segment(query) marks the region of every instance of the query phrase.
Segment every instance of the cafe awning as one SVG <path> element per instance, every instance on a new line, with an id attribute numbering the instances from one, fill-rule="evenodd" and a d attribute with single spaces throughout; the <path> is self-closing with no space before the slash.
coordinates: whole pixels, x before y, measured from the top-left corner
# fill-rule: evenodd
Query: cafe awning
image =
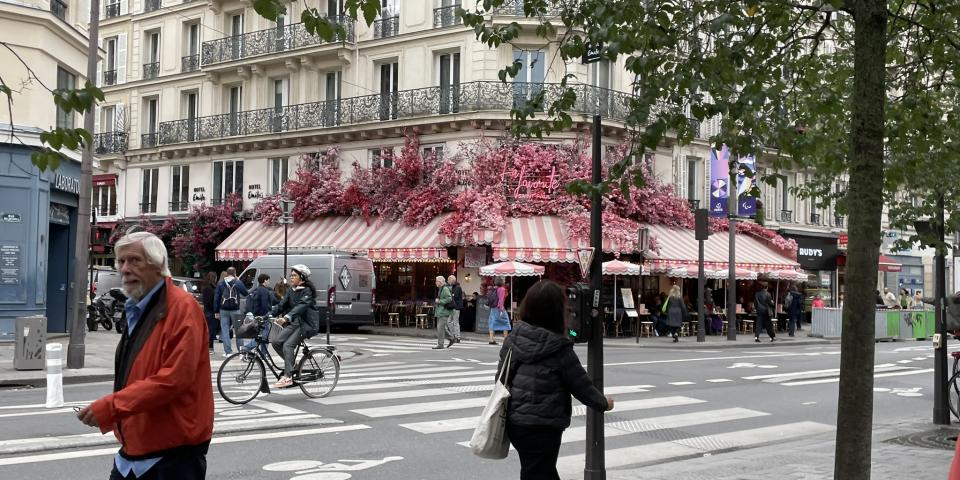
<path id="1" fill-rule="evenodd" d="M 577 251 L 568 240 L 562 219 L 555 216 L 528 217 L 510 218 L 502 235 L 501 241 L 492 245 L 493 249 L 493 258 L 495 262 L 513 260 L 527 262 L 577 262 Z"/>
<path id="2" fill-rule="evenodd" d="M 902 269 L 902 264 L 890 257 L 881 254 L 879 258 L 879 271 L 886 272 L 900 272 Z"/>
<path id="3" fill-rule="evenodd" d="M 269 247 L 283 245 L 284 225 L 267 225 L 259 221 L 251 220 L 244 223 L 216 248 L 216 257 L 218 261 L 249 261 L 266 254 Z M 334 234 L 346 221 L 348 217 L 324 217 L 299 223 L 289 224 L 287 234 L 287 247 L 317 247 L 329 245 Z"/>
<path id="4" fill-rule="evenodd" d="M 676 267 L 682 267 L 698 264 L 698 246 L 694 230 L 658 225 L 650 225 L 651 235 L 655 238 L 659 251 L 645 254 L 645 265 L 654 270 L 664 271 Z M 736 234 L 736 267 L 762 273 L 775 270 L 788 269 L 795 270 L 799 268 L 799 263 L 774 250 L 761 240 L 747 234 Z M 718 232 L 711 235 L 704 245 L 705 268 L 711 270 L 728 269 L 728 232 Z"/>
<path id="5" fill-rule="evenodd" d="M 446 249 L 440 245 L 440 225 L 447 215 L 440 215 L 421 227 L 411 227 L 400 222 L 372 219 L 368 221 L 361 217 L 350 217 L 336 233 L 332 243 L 337 249 L 360 252 L 365 252 L 370 259 L 381 262 L 434 262 L 450 260 Z"/>

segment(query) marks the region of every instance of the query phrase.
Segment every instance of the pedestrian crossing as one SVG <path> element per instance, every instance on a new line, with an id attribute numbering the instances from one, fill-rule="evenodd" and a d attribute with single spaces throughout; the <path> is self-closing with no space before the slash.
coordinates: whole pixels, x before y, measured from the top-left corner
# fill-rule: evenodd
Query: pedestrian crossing
<path id="1" fill-rule="evenodd" d="M 372 337 L 348 335 L 332 335 L 330 341 L 341 349 L 353 350 L 374 357 L 381 357 L 393 355 L 429 352 L 437 345 L 436 339 L 424 338 L 425 339 L 404 337 L 393 338 L 389 337 Z M 485 342 L 463 339 L 460 343 L 454 344 L 449 351 L 455 353 L 467 354 L 471 352 L 477 352 L 492 349 L 499 349 L 499 346 L 489 345 Z"/>
<path id="2" fill-rule="evenodd" d="M 604 389 L 605 393 L 616 396 L 616 408 L 604 415 L 609 467 L 625 467 L 758 446 L 828 433 L 834 430 L 833 426 L 815 422 L 792 422 L 779 420 L 773 411 L 726 404 L 722 405 L 694 396 L 676 394 L 678 387 L 643 384 L 629 385 L 612 384 Z M 492 387 L 495 368 L 477 364 L 450 366 L 439 364 L 383 362 L 379 363 L 345 362 L 341 382 L 330 397 L 308 400 L 321 405 L 342 407 L 343 411 L 329 413 L 347 424 L 362 423 L 376 429 L 394 425 L 418 435 L 423 435 L 446 442 L 454 449 L 463 449 L 467 444 Z M 565 431 L 558 465 L 563 478 L 581 478 L 583 469 L 583 453 L 586 437 L 585 417 L 588 409 L 574 400 L 572 426 Z"/>

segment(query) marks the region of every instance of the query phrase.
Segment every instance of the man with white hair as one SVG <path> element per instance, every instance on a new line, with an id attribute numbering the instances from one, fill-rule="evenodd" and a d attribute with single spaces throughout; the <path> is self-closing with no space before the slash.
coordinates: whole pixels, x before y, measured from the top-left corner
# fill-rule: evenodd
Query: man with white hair
<path id="1" fill-rule="evenodd" d="M 200 306 L 189 293 L 173 285 L 167 263 L 167 251 L 162 241 L 152 233 L 138 232 L 125 235 L 115 244 L 116 266 L 121 276 L 122 288 L 129 298 L 126 303 L 127 326 L 116 348 L 114 391 L 80 410 L 77 415 L 82 423 L 99 429 L 103 434 L 113 431 L 121 446 L 114 460 L 110 479 L 141 478 L 175 478 L 189 480 L 205 478 L 206 456 L 213 430 L 213 399 L 210 381 L 211 370 L 206 345 L 208 337 L 206 320 Z"/>
<path id="2" fill-rule="evenodd" d="M 449 333 L 453 338 L 448 346 L 455 342 L 458 343 L 461 341 L 461 333 L 459 320 L 461 311 L 464 307 L 464 302 L 463 291 L 457 279 L 456 275 L 450 274 L 447 279 L 447 283 L 450 288 L 454 304 L 447 326 Z"/>
<path id="3" fill-rule="evenodd" d="M 454 305 L 452 293 L 450 287 L 447 285 L 443 276 L 437 276 L 435 283 L 438 290 L 438 295 L 435 304 L 435 315 L 437 326 L 437 333 L 438 345 L 432 349 L 444 349 L 443 343 L 445 338 L 449 339 L 448 348 L 455 342 L 454 338 L 449 332 L 447 328 L 447 324 L 451 315 Z"/>

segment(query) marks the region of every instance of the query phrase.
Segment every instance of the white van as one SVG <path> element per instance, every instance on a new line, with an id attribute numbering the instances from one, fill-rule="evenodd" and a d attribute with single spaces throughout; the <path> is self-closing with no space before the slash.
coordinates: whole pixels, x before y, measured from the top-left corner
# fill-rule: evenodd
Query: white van
<path id="1" fill-rule="evenodd" d="M 373 314 L 376 292 L 376 283 L 373 262 L 364 255 L 321 248 L 319 249 L 289 248 L 287 258 L 287 269 L 298 264 L 305 264 L 311 271 L 310 280 L 317 289 L 317 306 L 320 312 L 320 329 L 324 332 L 328 306 L 332 306 L 331 326 L 354 328 L 363 325 L 372 325 L 374 320 Z M 265 273 L 269 275 L 273 285 L 289 273 L 283 271 L 283 247 L 270 247 L 267 255 L 258 257 L 238 276 L 248 289 L 254 286 L 259 275 Z"/>

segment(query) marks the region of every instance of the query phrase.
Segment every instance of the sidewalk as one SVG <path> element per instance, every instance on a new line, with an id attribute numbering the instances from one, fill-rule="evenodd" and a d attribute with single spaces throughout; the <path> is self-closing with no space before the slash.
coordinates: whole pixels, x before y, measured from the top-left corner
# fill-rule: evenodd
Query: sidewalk
<path id="1" fill-rule="evenodd" d="M 657 349 L 687 349 L 692 350 L 730 348 L 751 348 L 755 347 L 774 348 L 778 345 L 787 345 L 794 346 L 839 344 L 839 340 L 827 340 L 806 335 L 809 331 L 809 326 L 794 337 L 790 337 L 785 334 L 778 334 L 775 342 L 771 343 L 768 337 L 763 336 L 760 343 L 756 343 L 752 334 L 746 334 L 738 333 L 736 341 L 729 341 L 726 336 L 707 335 L 704 342 L 698 344 L 696 336 L 681 337 L 679 342 L 674 343 L 671 338 L 665 336 L 657 337 L 642 337 L 638 340 L 634 337 L 604 338 L 604 347 L 640 348 Z M 424 329 L 412 327 L 388 327 L 387 326 L 365 326 L 360 328 L 360 334 L 396 336 L 437 339 L 436 329 Z M 485 343 L 488 339 L 488 334 L 484 333 L 462 332 L 462 338 Z M 496 339 L 497 343 L 502 343 L 502 334 L 497 334 Z"/>
<path id="2" fill-rule="evenodd" d="M 63 384 L 94 382 L 112 380 L 114 372 L 114 352 L 121 336 L 113 331 L 86 332 L 84 368 L 80 369 L 70 369 L 66 368 L 67 347 L 69 343 L 69 335 L 60 335 L 48 337 L 47 344 L 58 343 L 62 345 L 64 363 L 63 374 Z M 13 369 L 14 346 L 12 342 L 0 343 L 0 387 L 4 386 L 21 385 L 42 386 L 46 384 L 46 370 L 17 370 Z"/>
<path id="3" fill-rule="evenodd" d="M 673 480 L 680 478 L 691 480 L 714 480 L 718 479 L 753 480 L 781 479 L 786 480 L 834 480 L 835 431 L 791 442 L 737 450 L 730 452 L 698 455 L 684 461 L 652 464 L 643 467 L 626 469 L 608 469 L 606 479 L 611 480 Z M 935 436 L 940 439 L 957 435 L 957 426 L 946 427 L 938 431 L 928 418 L 913 418 L 894 423 L 875 422 L 873 426 L 872 461 L 871 478 L 875 480 L 928 479 L 944 479 L 953 457 L 953 449 L 949 441 L 941 443 L 940 448 L 930 448 L 891 442 L 888 440 L 910 436 L 920 438 L 926 433 L 936 431 Z"/>

